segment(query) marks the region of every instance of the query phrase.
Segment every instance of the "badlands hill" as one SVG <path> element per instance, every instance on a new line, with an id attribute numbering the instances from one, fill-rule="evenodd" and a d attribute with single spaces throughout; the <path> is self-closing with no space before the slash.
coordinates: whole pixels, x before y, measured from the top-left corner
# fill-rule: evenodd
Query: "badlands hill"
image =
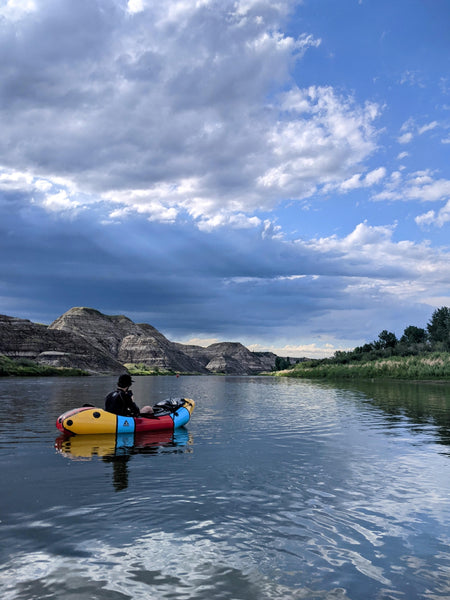
<path id="1" fill-rule="evenodd" d="M 212 373 L 241 374 L 255 374 L 273 369 L 277 356 L 272 353 L 254 353 L 239 343 L 226 342 L 213 344 L 207 347 L 185 345 L 169 341 L 163 334 L 149 324 L 137 324 L 123 315 L 109 316 L 91 308 L 75 307 L 65 313 L 48 326 L 13 317 L 0 315 L 0 353 L 11 358 L 28 358 L 40 364 L 63 367 L 79 368 L 94 374 L 113 374 L 123 372 L 125 364 L 140 364 L 152 369 L 157 368 L 176 372 L 205 374 Z"/>

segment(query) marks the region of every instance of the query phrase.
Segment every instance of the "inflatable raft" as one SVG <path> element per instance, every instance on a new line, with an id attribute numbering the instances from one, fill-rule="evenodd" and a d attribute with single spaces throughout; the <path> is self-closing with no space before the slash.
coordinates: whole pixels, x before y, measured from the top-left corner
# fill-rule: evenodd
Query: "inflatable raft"
<path id="1" fill-rule="evenodd" d="M 190 399 L 172 399 L 161 401 L 154 406 L 154 415 L 150 417 L 125 417 L 108 412 L 100 408 L 85 406 L 70 410 L 59 416 L 56 422 L 56 427 L 61 431 L 76 434 L 131 434 L 150 431 L 171 431 L 186 424 L 189 420 L 196 403 Z"/>

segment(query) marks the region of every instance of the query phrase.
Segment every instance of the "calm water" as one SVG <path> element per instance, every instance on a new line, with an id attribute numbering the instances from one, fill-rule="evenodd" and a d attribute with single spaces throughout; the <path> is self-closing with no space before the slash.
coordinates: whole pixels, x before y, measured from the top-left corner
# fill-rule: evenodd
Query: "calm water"
<path id="1" fill-rule="evenodd" d="M 64 411 L 87 402 L 100 405 L 116 379 L 99 377 L 74 379 L 0 379 L 0 587 L 2 600 L 227 599 L 231 600 L 302 599 L 364 600 L 375 599 L 450 599 L 450 385 L 374 384 L 342 386 L 267 378 L 214 377 L 138 378 L 134 386 L 136 402 L 141 406 L 169 397 L 187 396 L 197 400 L 191 423 L 175 435 L 146 436 L 133 447 L 116 447 L 110 437 L 80 436 L 63 441 L 55 427 L 55 418 Z"/>

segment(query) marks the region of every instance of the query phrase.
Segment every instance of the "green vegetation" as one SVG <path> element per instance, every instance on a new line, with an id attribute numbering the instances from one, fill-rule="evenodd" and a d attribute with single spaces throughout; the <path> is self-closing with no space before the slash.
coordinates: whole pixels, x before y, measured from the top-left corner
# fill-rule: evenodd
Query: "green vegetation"
<path id="1" fill-rule="evenodd" d="M 375 341 L 346 352 L 338 351 L 331 358 L 312 360 L 299 363 L 292 368 L 277 374 L 283 376 L 306 378 L 387 378 L 423 380 L 430 379 L 450 380 L 450 309 L 445 306 L 434 311 L 426 329 L 410 325 L 404 331 L 399 340 L 393 332 L 383 330 Z"/>
<path id="2" fill-rule="evenodd" d="M 293 369 L 281 372 L 276 375 L 303 378 L 339 378 L 343 379 L 366 378 L 387 378 L 417 380 L 450 380 L 450 353 L 430 353 L 427 355 L 406 357 L 402 356 L 394 356 L 390 357 L 343 364 L 329 362 L 325 359 L 309 361 L 297 364 Z"/>
<path id="3" fill-rule="evenodd" d="M 162 369 L 158 367 L 151 367 L 142 363 L 137 364 L 133 363 L 127 363 L 123 366 L 129 371 L 130 375 L 143 375 L 147 376 L 170 375 L 176 375 L 175 371 Z"/>
<path id="4" fill-rule="evenodd" d="M 284 358 L 277 356 L 275 362 L 275 370 L 278 371 L 286 369 L 288 369 L 292 366 L 289 357 Z"/>
<path id="5" fill-rule="evenodd" d="M 86 376 L 88 373 L 80 369 L 45 366 L 28 359 L 22 359 L 14 360 L 0 354 L 0 376 Z"/>

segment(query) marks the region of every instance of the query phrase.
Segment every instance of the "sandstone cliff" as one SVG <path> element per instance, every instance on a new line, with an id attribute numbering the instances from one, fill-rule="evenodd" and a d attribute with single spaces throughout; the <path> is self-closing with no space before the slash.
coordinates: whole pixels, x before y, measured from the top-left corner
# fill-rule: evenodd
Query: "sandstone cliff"
<path id="1" fill-rule="evenodd" d="M 41 325 L 12 317 L 0 316 L 0 353 L 12 358 L 29 358 L 42 364 L 80 368 L 92 373 L 116 373 L 125 371 L 123 365 L 128 363 L 141 364 L 149 367 L 188 373 L 200 373 L 255 374 L 273 369 L 277 355 L 270 353 L 253 353 L 241 344 L 228 342 L 213 344 L 206 348 L 173 343 L 151 325 L 135 323 L 123 315 L 109 316 L 90 308 L 75 307 L 66 312 L 49 326 Z"/>

